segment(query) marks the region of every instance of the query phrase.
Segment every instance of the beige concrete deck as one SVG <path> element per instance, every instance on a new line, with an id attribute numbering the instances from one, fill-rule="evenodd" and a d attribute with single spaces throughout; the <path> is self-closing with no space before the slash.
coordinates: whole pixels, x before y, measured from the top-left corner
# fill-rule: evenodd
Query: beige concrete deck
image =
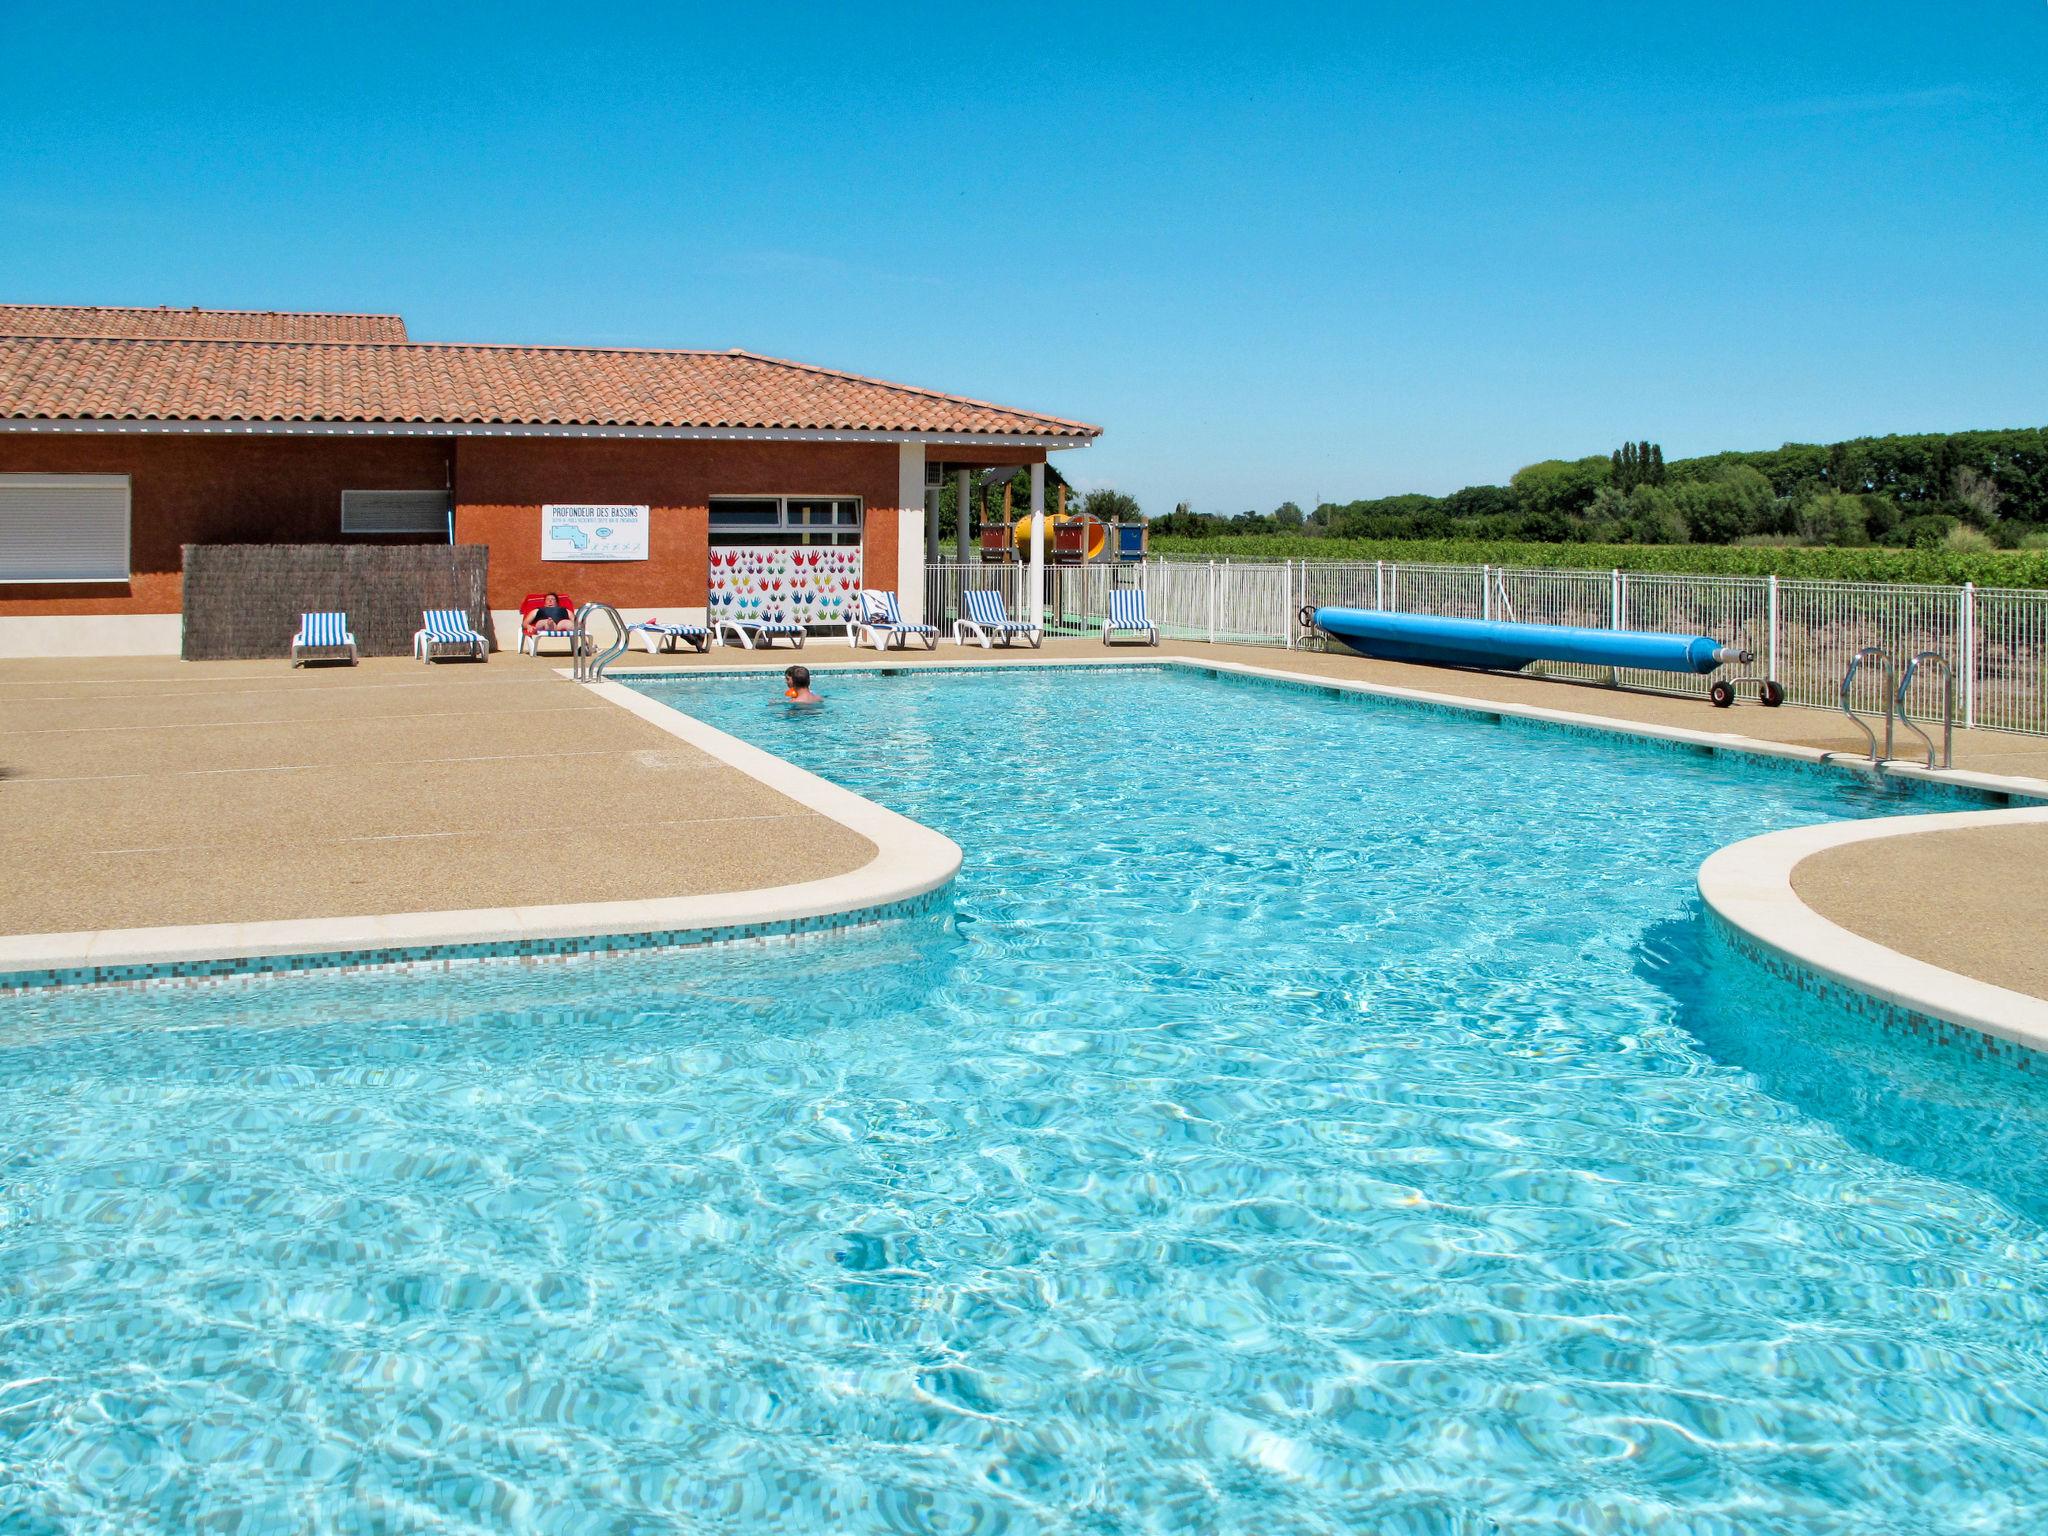
<path id="1" fill-rule="evenodd" d="M 1811 907 L 1852 932 L 1927 963 L 2038 998 L 2048 997 L 2048 825 L 1935 831 L 1834 848 L 1805 858 L 1793 868 L 1793 890 Z"/>
<path id="2" fill-rule="evenodd" d="M 281 662 L 192 664 L 153 659 L 0 662 L 0 851 L 10 875 L 0 893 L 0 933 L 21 934 L 669 897 L 754 889 L 850 872 L 874 857 L 869 841 L 556 675 L 562 661 L 499 655 L 482 664 L 372 659 L 355 668 L 291 669 Z"/>
<path id="3" fill-rule="evenodd" d="M 280 662 L 191 664 L 151 659 L 0 662 L 0 846 L 13 875 L 0 899 L 0 934 L 419 911 L 750 890 L 853 871 L 874 854 L 868 841 L 558 676 L 565 659 L 499 653 L 482 665 L 371 659 L 357 668 L 291 670 Z M 1810 860 L 1797 889 L 1830 920 L 1924 960 L 2039 995 L 2047 982 L 2037 952 L 2048 899 L 2048 837 L 1990 831 L 1864 844 Z M 1857 754 L 1861 738 L 1828 711 L 1743 705 L 1717 712 L 1703 702 L 1579 685 L 1250 647 L 1170 643 L 1155 650 L 1118 647 L 1123 657 L 1187 656 L 1657 726 L 1743 734 L 1764 741 Z M 1957 733 L 1958 768 L 2048 780 L 2048 740 L 1981 732 Z M 1102 658 L 1099 641 L 1050 641 L 1043 650 L 890 652 L 889 665 Z M 629 655 L 617 670 L 752 666 L 779 672 L 793 654 L 722 649 L 703 657 Z M 827 676 L 832 665 L 885 659 L 821 638 L 799 657 Z"/>

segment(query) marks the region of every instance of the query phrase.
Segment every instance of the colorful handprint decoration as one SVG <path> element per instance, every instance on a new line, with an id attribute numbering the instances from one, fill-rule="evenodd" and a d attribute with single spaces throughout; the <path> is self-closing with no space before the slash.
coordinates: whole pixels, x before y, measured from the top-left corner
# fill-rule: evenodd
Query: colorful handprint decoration
<path id="1" fill-rule="evenodd" d="M 816 548 L 781 546 L 711 549 L 708 614 L 713 622 L 722 619 L 819 625 L 845 622 L 861 580 L 861 550 L 857 548 Z"/>

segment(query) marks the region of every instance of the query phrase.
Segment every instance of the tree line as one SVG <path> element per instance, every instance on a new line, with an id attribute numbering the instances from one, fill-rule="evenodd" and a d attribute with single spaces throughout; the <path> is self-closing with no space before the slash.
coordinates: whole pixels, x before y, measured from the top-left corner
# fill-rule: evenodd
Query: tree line
<path id="1" fill-rule="evenodd" d="M 1348 539 L 1490 539 L 1547 543 L 1883 546 L 1929 549 L 2048 548 L 2048 428 L 1866 437 L 1667 461 L 1655 441 L 1632 442 L 1603 455 L 1541 461 L 1519 470 L 1506 485 L 1473 485 L 1440 497 L 1418 493 L 1319 505 L 1308 511 L 1289 501 L 1269 512 L 1221 516 L 1195 512 L 1185 504 L 1149 523 L 1158 534 L 1194 538 L 1267 534 Z"/>

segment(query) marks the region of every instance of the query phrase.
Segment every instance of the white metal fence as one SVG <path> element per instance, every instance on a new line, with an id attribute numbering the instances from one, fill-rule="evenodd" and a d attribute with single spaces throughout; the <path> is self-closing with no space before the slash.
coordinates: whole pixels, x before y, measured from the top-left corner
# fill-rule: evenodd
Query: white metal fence
<path id="1" fill-rule="evenodd" d="M 1164 556 L 1133 565 L 1050 565 L 1045 569 L 1047 633 L 1068 636 L 1099 634 L 1113 586 L 1145 588 L 1151 616 L 1168 638 L 1291 647 L 1301 637 L 1296 612 L 1306 605 L 1701 634 L 1754 651 L 1754 674 L 1777 680 L 1791 704 L 1835 708 L 1844 671 L 1859 647 L 1881 643 L 1901 662 L 1924 650 L 1944 654 L 1955 666 L 1959 724 L 2048 736 L 2048 591 L 1699 575 L 1382 562 L 1290 561 L 1204 561 Z M 1027 611 L 1028 568 L 1020 564 L 929 566 L 925 607 L 929 621 L 947 628 L 958 615 L 963 588 L 1000 590 L 1013 617 Z M 1626 685 L 1702 696 L 1713 679 L 1678 674 L 1550 665 L 1545 675 L 1615 681 Z M 1908 705 L 1915 718 L 1939 718 L 1941 692 L 1931 667 Z M 1866 673 L 1864 705 L 1878 705 L 1881 674 Z"/>
<path id="2" fill-rule="evenodd" d="M 1045 568 L 1045 632 L 1050 636 L 1099 636 L 1107 616 L 1110 591 L 1128 588 L 1145 589 L 1149 614 L 1164 638 L 1270 645 L 1292 645 L 1297 598 L 1292 595 L 1293 567 L 1275 563 L 1210 564 L 1203 562 L 1152 560 L 1137 564 L 1048 564 Z M 1029 566 L 1015 562 L 979 564 L 939 564 L 926 567 L 925 613 L 946 635 L 962 612 L 961 592 L 978 589 L 1001 592 L 1011 618 L 1023 618 L 1028 610 Z"/>

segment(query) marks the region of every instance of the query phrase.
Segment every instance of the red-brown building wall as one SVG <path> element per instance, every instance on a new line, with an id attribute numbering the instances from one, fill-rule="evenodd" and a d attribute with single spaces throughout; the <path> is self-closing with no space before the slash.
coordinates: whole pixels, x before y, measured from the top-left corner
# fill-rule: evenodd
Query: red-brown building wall
<path id="1" fill-rule="evenodd" d="M 701 607 L 708 596 L 708 499 L 728 495 L 831 495 L 860 497 L 865 507 L 864 574 L 870 585 L 897 586 L 899 450 L 892 444 L 463 438 L 456 447 L 457 540 L 490 546 L 490 606 L 512 609 L 529 593 L 557 589 L 578 600 L 601 599 L 622 607 Z M 559 562 L 541 560 L 541 506 L 551 503 L 647 505 L 650 509 L 649 559 L 641 562 Z"/>
<path id="2" fill-rule="evenodd" d="M 182 608 L 182 546 L 190 542 L 340 542 L 341 492 L 346 489 L 444 490 L 452 483 L 451 443 L 446 439 L 247 437 L 0 433 L 0 472 L 125 474 L 131 477 L 131 580 L 127 583 L 0 585 L 0 616 L 176 613 Z M 438 542 L 377 536 L 363 542 Z"/>
<path id="3" fill-rule="evenodd" d="M 182 608 L 182 545 L 209 542 L 343 542 L 339 505 L 343 489 L 454 489 L 457 540 L 490 545 L 490 605 L 513 609 L 527 592 L 554 588 L 627 606 L 702 607 L 708 595 L 707 504 L 710 496 L 784 494 L 857 496 L 865 504 L 864 577 L 872 586 L 897 586 L 899 454 L 896 444 L 861 444 L 491 438 L 376 438 L 194 435 L 0 434 L 0 472 L 127 474 L 131 479 L 131 572 L 129 583 L 0 586 L 0 616 L 176 613 Z M 540 560 L 543 503 L 643 503 L 650 507 L 650 558 L 643 562 L 577 563 Z M 362 542 L 406 542 L 379 534 Z"/>

